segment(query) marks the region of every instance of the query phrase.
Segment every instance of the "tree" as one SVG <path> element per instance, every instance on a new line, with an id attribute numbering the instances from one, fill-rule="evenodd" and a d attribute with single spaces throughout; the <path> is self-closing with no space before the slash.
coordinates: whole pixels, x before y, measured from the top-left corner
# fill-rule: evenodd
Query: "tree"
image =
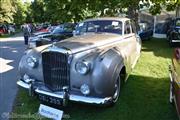
<path id="1" fill-rule="evenodd" d="M 161 11 L 164 7 L 167 11 L 172 11 L 176 10 L 176 15 L 180 14 L 180 1 L 178 0 L 151 0 L 152 4 L 150 7 L 150 12 L 154 15 L 155 15 L 161 12 Z"/>
<path id="2" fill-rule="evenodd" d="M 30 6 L 31 12 L 32 21 L 35 22 L 40 22 L 38 23 L 45 22 L 48 20 L 47 18 L 49 18 L 47 17 L 49 16 L 44 13 L 48 11 L 45 11 L 45 2 L 42 0 L 34 0 L 34 2 L 32 2 Z"/>
<path id="3" fill-rule="evenodd" d="M 13 16 L 14 19 L 14 23 L 19 24 L 19 25 L 24 23 L 25 21 L 26 23 L 27 15 L 28 15 L 27 12 L 29 8 L 27 7 L 29 7 L 27 3 L 23 3 L 22 0 L 14 0 L 15 11 L 16 11 Z"/>
<path id="4" fill-rule="evenodd" d="M 44 0 L 45 4 L 46 16 L 49 16 L 49 20 L 54 23 L 58 22 L 62 23 L 60 22 L 76 22 L 85 18 L 87 14 L 86 15 L 87 11 L 87 0 L 60 0 L 62 1 L 56 0 Z M 87 12 L 90 13 L 90 11 Z"/>
<path id="5" fill-rule="evenodd" d="M 13 5 L 13 0 L 1 0 L 0 3 L 0 22 L 13 22 L 13 15 L 15 12 L 15 7 Z"/>

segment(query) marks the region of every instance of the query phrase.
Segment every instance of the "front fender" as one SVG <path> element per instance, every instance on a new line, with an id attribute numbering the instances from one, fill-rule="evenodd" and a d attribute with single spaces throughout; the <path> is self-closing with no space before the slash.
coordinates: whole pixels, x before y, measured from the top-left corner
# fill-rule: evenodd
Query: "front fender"
<path id="1" fill-rule="evenodd" d="M 92 82 L 92 86 L 94 87 L 94 92 L 101 96 L 105 96 L 104 97 L 108 96 L 112 96 L 114 92 L 114 87 L 115 81 L 120 73 L 121 70 L 124 65 L 124 61 L 122 57 L 118 51 L 114 49 L 110 49 L 98 57 L 97 58 L 94 66 L 96 67 L 93 70 L 91 78 Z"/>
<path id="2" fill-rule="evenodd" d="M 28 75 L 33 79 L 41 81 L 43 80 L 43 77 L 42 64 L 41 54 L 34 50 L 30 50 L 30 52 L 29 52 L 22 57 L 19 63 L 19 67 L 18 70 L 21 78 L 23 78 L 23 75 L 26 74 Z M 38 63 L 36 64 L 38 64 L 37 67 L 33 68 L 30 68 L 27 64 L 27 58 L 30 56 L 32 56 L 36 58 Z"/>

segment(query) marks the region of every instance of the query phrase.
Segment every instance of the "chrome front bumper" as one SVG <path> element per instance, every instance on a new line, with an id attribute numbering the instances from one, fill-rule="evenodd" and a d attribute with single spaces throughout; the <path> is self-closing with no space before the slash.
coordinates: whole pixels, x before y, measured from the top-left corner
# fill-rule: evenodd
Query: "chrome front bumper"
<path id="1" fill-rule="evenodd" d="M 39 89 L 38 87 L 34 92 L 37 94 L 40 94 L 49 96 L 54 97 L 65 100 L 66 99 L 72 101 L 85 103 L 92 104 L 100 104 L 98 105 L 108 104 L 112 101 L 112 97 L 99 98 L 84 96 L 76 95 L 72 94 L 64 93 L 64 91 L 62 92 L 55 93 Z M 29 91 L 31 91 L 31 84 L 28 84 L 20 80 L 16 82 L 18 83 L 17 84 L 21 87 L 27 89 Z M 67 96 L 64 94 L 67 94 L 68 97 L 64 97 Z"/>
<path id="2" fill-rule="evenodd" d="M 28 91 L 31 87 L 31 84 L 28 84 L 20 80 L 18 80 L 17 83 L 17 85 L 23 87 L 21 88 L 28 89 Z"/>
<path id="3" fill-rule="evenodd" d="M 172 42 L 177 43 L 178 42 L 179 44 L 180 40 L 172 40 Z"/>

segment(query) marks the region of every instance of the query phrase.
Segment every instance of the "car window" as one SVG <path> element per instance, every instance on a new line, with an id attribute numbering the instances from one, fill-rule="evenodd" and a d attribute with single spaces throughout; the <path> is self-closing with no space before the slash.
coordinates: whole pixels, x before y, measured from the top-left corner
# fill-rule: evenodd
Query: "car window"
<path id="1" fill-rule="evenodd" d="M 80 35 L 81 33 L 85 33 L 86 32 L 87 24 L 85 23 L 79 23 L 76 27 L 75 33 L 76 35 Z"/>
<path id="2" fill-rule="evenodd" d="M 64 31 L 67 32 L 72 32 L 74 29 L 74 25 L 72 24 L 66 24 L 68 25 L 64 25 Z"/>
<path id="3" fill-rule="evenodd" d="M 130 34 L 131 32 L 131 25 L 128 20 L 127 22 L 126 20 L 125 25 L 124 29 L 125 28 L 124 30 L 124 34 Z"/>
<path id="4" fill-rule="evenodd" d="M 51 33 L 56 34 L 61 33 L 63 30 L 63 26 L 62 25 L 57 27 L 53 30 L 53 32 Z"/>
<path id="5" fill-rule="evenodd" d="M 98 20 L 94 21 L 89 21 L 81 23 L 79 23 L 79 24 L 76 28 L 76 33 L 75 31 L 76 35 L 80 34 L 78 35 L 90 32 L 98 33 L 101 32 L 113 33 L 122 35 L 120 34 L 122 34 L 122 23 L 121 21 L 107 20 Z"/>

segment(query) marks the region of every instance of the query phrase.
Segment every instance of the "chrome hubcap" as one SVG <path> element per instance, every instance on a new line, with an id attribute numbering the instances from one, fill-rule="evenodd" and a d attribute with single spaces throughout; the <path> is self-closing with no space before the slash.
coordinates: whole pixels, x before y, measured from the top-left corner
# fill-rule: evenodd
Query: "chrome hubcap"
<path id="1" fill-rule="evenodd" d="M 120 90 L 120 83 L 119 85 L 120 79 L 118 78 L 117 82 L 116 80 L 115 88 L 115 92 L 113 96 L 113 100 L 115 103 L 118 99 Z"/>

